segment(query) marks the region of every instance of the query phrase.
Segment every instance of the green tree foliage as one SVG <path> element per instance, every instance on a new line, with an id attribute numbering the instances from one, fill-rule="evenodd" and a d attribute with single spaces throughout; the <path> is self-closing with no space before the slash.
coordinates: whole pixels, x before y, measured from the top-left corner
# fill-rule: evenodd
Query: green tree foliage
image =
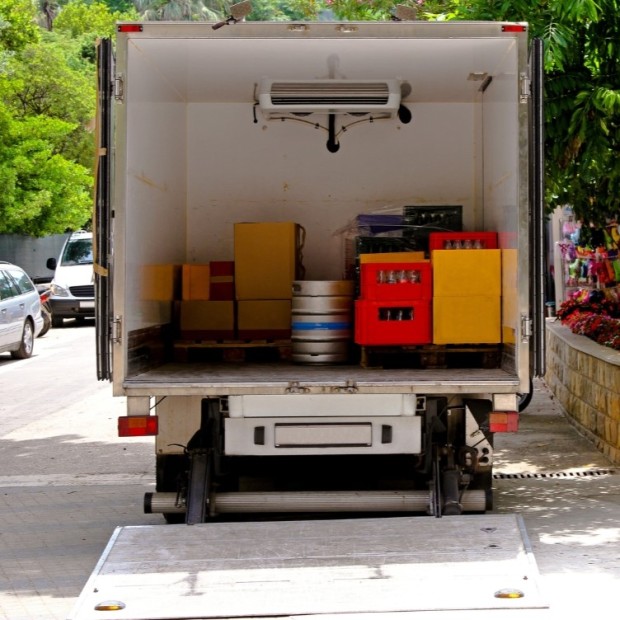
<path id="1" fill-rule="evenodd" d="M 93 142 L 89 126 L 95 114 L 95 90 L 94 67 L 82 57 L 79 43 L 55 33 L 46 33 L 39 44 L 26 47 L 23 51 L 8 60 L 6 68 L 6 79 L 0 82 L 0 98 L 16 118 L 23 119 L 34 116 L 44 116 L 69 122 L 74 129 L 55 146 L 63 156 L 89 167 L 93 160 L 92 150 Z"/>
<path id="2" fill-rule="evenodd" d="M 39 38 L 39 30 L 36 25 L 35 19 L 36 15 L 35 5 L 29 0 L 0 0 L 0 62 L 1 64 L 3 52 L 15 52 L 21 50 L 27 45 L 36 42 Z"/>
<path id="3" fill-rule="evenodd" d="M 252 11 L 247 17 L 247 21 L 291 21 L 302 20 L 306 17 L 306 13 L 302 9 L 295 6 L 296 2 L 291 2 L 287 0 L 252 0 Z"/>
<path id="4" fill-rule="evenodd" d="M 198 0 L 134 0 L 135 5 L 141 19 L 152 21 L 217 21 L 224 15 L 228 14 L 228 8 L 232 2 L 225 2 Z"/>
<path id="5" fill-rule="evenodd" d="M 139 16 L 137 10 L 132 6 L 122 10 L 110 8 L 107 4 L 100 2 L 88 2 L 84 0 L 74 0 L 62 8 L 57 17 L 54 25 L 56 30 L 63 32 L 75 39 L 79 39 L 85 36 L 94 41 L 95 37 L 112 37 L 115 32 L 115 22 L 120 21 L 138 20 Z"/>
<path id="6" fill-rule="evenodd" d="M 6 107 L 0 103 L 0 233 L 39 236 L 63 232 L 70 228 L 75 228 L 88 221 L 91 202 L 90 190 L 92 179 L 88 169 L 62 156 L 55 147 L 69 136 L 74 129 L 71 123 L 43 116 L 33 116 L 21 119 L 12 118 Z"/>
<path id="7" fill-rule="evenodd" d="M 83 227 L 89 220 L 92 207 L 92 168 L 94 143 L 92 129 L 95 110 L 95 67 L 83 53 L 81 41 L 59 32 L 49 32 L 43 27 L 32 40 L 5 53 L 0 64 L 0 233 L 14 233 L 38 236 L 63 232 L 70 228 Z M 35 15 L 32 11 L 28 18 L 36 29 Z M 18 6 L 21 0 L 1 0 Z"/>

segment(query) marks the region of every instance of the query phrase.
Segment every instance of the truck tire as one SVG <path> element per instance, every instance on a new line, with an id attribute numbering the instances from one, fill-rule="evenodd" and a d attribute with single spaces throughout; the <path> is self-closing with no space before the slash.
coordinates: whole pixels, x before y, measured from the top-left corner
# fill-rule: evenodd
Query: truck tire
<path id="1" fill-rule="evenodd" d="M 522 393 L 518 394 L 518 410 L 521 414 L 528 406 L 533 398 L 534 388 L 532 379 L 530 377 L 530 387 L 528 393 Z"/>

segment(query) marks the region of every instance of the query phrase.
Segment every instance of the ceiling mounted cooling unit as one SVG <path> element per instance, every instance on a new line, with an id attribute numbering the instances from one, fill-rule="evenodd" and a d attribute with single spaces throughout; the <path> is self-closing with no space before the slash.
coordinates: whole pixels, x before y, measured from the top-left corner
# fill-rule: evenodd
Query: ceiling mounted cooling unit
<path id="1" fill-rule="evenodd" d="M 379 80 L 331 80 L 265 80 L 261 83 L 259 91 L 259 105 L 264 114 L 270 117 L 286 114 L 383 114 L 393 115 L 397 113 L 401 102 L 401 90 L 400 83 L 397 79 Z"/>

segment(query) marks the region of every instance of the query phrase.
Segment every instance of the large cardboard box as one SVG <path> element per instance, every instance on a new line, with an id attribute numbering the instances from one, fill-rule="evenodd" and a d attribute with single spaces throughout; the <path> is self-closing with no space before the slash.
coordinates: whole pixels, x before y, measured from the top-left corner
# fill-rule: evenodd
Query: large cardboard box
<path id="1" fill-rule="evenodd" d="M 209 300 L 210 296 L 210 266 L 207 264 L 202 265 L 194 264 L 184 264 L 182 267 L 182 300 Z"/>
<path id="2" fill-rule="evenodd" d="M 471 297 L 435 297 L 433 301 L 433 344 L 497 344 L 501 342 L 501 319 L 500 296 L 473 296 Z"/>
<path id="3" fill-rule="evenodd" d="M 243 300 L 238 302 L 237 331 L 239 339 L 289 339 L 291 335 L 291 300 Z"/>
<path id="4" fill-rule="evenodd" d="M 140 292 L 140 297 L 142 300 L 155 301 L 171 301 L 180 299 L 181 290 L 181 266 L 173 264 L 153 264 L 153 265 L 143 265 Z"/>
<path id="5" fill-rule="evenodd" d="M 221 301 L 187 300 L 179 303 L 179 328 L 180 336 L 185 339 L 231 339 L 235 337 L 234 301 Z"/>
<path id="6" fill-rule="evenodd" d="M 300 227 L 292 222 L 271 222 L 267 223 L 235 223 L 234 231 L 235 292 L 237 300 L 277 300 L 292 299 L 292 282 L 300 277 L 299 257 L 300 253 Z"/>
<path id="7" fill-rule="evenodd" d="M 433 293 L 435 297 L 488 296 L 501 296 L 501 250 L 478 250 L 474 249 L 460 250 L 452 250 L 434 250 L 432 254 L 433 276 Z"/>

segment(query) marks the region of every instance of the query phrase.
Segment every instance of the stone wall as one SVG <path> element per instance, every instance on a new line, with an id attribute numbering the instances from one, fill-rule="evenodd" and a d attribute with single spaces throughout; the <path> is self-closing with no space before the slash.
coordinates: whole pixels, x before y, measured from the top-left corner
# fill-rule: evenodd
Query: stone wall
<path id="1" fill-rule="evenodd" d="M 620 352 L 602 346 L 583 336 L 573 334 L 568 327 L 562 325 L 559 320 L 547 319 L 547 348 L 545 381 L 577 429 L 585 436 L 608 458 L 616 464 L 620 464 Z"/>

